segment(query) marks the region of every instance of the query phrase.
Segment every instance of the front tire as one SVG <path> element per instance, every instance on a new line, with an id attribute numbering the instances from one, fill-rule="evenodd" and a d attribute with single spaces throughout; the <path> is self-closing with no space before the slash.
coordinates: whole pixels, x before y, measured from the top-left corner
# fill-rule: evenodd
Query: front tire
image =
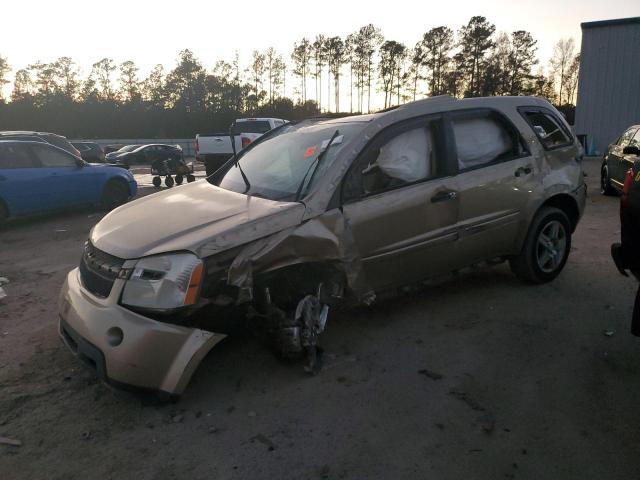
<path id="1" fill-rule="evenodd" d="M 168 174 L 165 178 L 165 185 L 170 188 L 174 186 L 174 182 L 173 178 L 169 175 Z"/>
<path id="2" fill-rule="evenodd" d="M 124 182 L 113 180 L 107 183 L 104 189 L 102 197 L 101 204 L 104 209 L 109 211 L 127 202 L 130 193 L 128 187 Z"/>
<path id="3" fill-rule="evenodd" d="M 567 216 L 562 210 L 552 207 L 543 207 L 536 215 L 531 224 L 521 253 L 509 261 L 512 272 L 521 280 L 531 283 L 539 284 L 549 282 L 559 275 L 567 261 L 571 246 L 571 225 Z"/>
<path id="4" fill-rule="evenodd" d="M 615 189 L 611 184 L 608 167 L 605 163 L 601 170 L 601 189 L 600 191 L 602 195 L 609 196 L 613 196 L 617 195 L 617 191 Z"/>

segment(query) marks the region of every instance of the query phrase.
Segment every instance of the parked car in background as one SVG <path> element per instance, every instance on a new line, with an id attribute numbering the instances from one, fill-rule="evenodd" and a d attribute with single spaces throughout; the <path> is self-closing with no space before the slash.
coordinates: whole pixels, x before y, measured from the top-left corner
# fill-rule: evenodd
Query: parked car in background
<path id="1" fill-rule="evenodd" d="M 230 132 L 222 132 L 224 133 L 201 134 L 197 134 L 195 139 L 196 147 L 196 160 L 205 163 L 207 177 L 219 169 L 233 154 Z M 274 128 L 284 125 L 288 121 L 274 118 L 246 118 L 244 119 L 237 119 L 231 127 L 231 131 L 234 135 L 235 141 L 235 149 L 236 153 L 241 151 L 262 135 Z"/>
<path id="2" fill-rule="evenodd" d="M 621 243 L 616 243 L 611 246 L 611 253 L 617 268 L 624 276 L 628 276 L 627 270 L 631 272 L 636 279 L 640 281 L 640 156 L 636 155 L 632 167 L 627 170 L 623 187 L 620 203 Z M 633 335 L 640 336 L 640 286 L 636 295 L 632 318 L 631 331 Z"/>
<path id="3" fill-rule="evenodd" d="M 43 142 L 0 140 L 0 224 L 13 217 L 80 205 L 100 205 L 107 209 L 113 209 L 137 194 L 137 184 L 132 175 L 126 170 L 108 165 L 90 164 L 62 149 Z"/>
<path id="4" fill-rule="evenodd" d="M 331 305 L 373 302 L 375 294 L 474 265 L 508 260 L 515 275 L 530 283 L 550 282 L 561 272 L 570 253 L 572 235 L 583 213 L 586 197 L 579 144 L 566 121 L 549 102 L 525 96 L 463 99 L 437 97 L 410 103 L 376 114 L 284 125 L 263 135 L 206 180 L 139 199 L 107 215 L 91 230 L 79 268 L 69 273 L 59 296 L 60 336 L 75 354 L 89 358 L 106 381 L 160 390 L 166 394 L 180 394 L 200 361 L 225 335 L 225 321 L 251 319 L 255 328 L 264 328 L 278 353 L 285 357 L 305 356 L 307 371 L 317 372 L 317 341 L 326 324 Z M 161 212 L 165 222 L 148 212 Z"/>
<path id="5" fill-rule="evenodd" d="M 608 148 L 603 158 L 601 170 L 601 193 L 604 195 L 617 195 L 623 190 L 626 173 L 633 166 L 640 154 L 640 125 L 635 125 L 630 127 L 613 143 Z"/>
<path id="6" fill-rule="evenodd" d="M 105 154 L 105 155 L 119 150 L 126 146 L 123 144 L 111 144 L 106 146 L 102 148 Z"/>
<path id="7" fill-rule="evenodd" d="M 21 139 L 32 141 L 36 137 L 45 142 L 60 148 L 78 157 L 81 157 L 79 150 L 75 147 L 63 136 L 46 132 L 22 131 L 2 131 L 0 134 L 0 141 L 6 137 L 7 140 L 23 140 Z"/>
<path id="8" fill-rule="evenodd" d="M 124 147 L 116 152 L 113 152 L 106 155 L 106 160 L 109 162 L 121 163 L 129 166 L 136 165 L 149 165 L 159 160 L 179 160 L 183 158 L 182 148 L 178 145 L 152 144 L 147 145 L 131 145 Z"/>
<path id="9" fill-rule="evenodd" d="M 87 162 L 92 163 L 104 163 L 105 159 L 105 154 L 100 145 L 94 142 L 73 142 L 72 145 L 77 148 L 81 155 L 81 158 Z"/>

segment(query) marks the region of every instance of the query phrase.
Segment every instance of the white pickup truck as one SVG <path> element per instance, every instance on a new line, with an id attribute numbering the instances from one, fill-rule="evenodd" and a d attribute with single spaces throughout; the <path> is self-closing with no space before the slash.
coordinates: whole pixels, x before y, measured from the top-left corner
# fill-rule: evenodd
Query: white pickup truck
<path id="1" fill-rule="evenodd" d="M 211 175 L 233 155 L 233 150 L 229 133 L 224 133 L 202 134 L 196 134 L 196 160 L 205 163 L 207 176 Z M 237 119 L 233 128 L 236 152 L 239 152 L 265 133 L 272 129 L 282 125 L 288 122 L 286 120 L 271 118 L 245 118 L 243 119 Z"/>

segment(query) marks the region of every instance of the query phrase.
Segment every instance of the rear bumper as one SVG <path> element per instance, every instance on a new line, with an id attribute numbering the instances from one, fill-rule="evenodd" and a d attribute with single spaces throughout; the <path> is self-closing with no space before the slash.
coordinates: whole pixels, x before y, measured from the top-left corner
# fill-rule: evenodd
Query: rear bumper
<path id="1" fill-rule="evenodd" d="M 59 333 L 63 341 L 75 355 L 95 368 L 98 375 L 107 382 L 119 386 L 127 386 L 164 392 L 171 395 L 181 395 L 202 358 L 225 336 L 197 329 L 162 323 L 132 312 L 117 304 L 124 283 L 117 280 L 108 298 L 100 299 L 87 292 L 81 284 L 79 270 L 75 269 L 68 274 L 59 296 L 59 310 L 60 314 Z"/>
<path id="2" fill-rule="evenodd" d="M 579 215 L 578 222 L 582 217 L 584 213 L 586 203 L 587 195 L 587 186 L 585 182 L 572 192 L 572 194 L 576 201 L 578 208 Z"/>

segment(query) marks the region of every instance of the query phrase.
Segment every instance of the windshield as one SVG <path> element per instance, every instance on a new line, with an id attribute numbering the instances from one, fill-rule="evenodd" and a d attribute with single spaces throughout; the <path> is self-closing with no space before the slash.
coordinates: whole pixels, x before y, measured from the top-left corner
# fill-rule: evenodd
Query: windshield
<path id="1" fill-rule="evenodd" d="M 286 125 L 273 135 L 242 154 L 238 161 L 239 168 L 231 163 L 225 172 L 210 177 L 209 181 L 222 188 L 241 193 L 245 193 L 274 200 L 295 201 L 301 183 L 304 178 L 305 186 L 299 191 L 304 195 L 312 186 L 309 182 L 316 183 L 331 165 L 340 149 L 366 126 L 366 122 L 351 122 L 347 123 Z M 315 160 L 327 146 L 337 129 L 338 133 L 322 159 L 314 166 Z M 247 185 L 242 176 L 243 171 L 251 187 L 247 192 Z M 317 168 L 314 175 L 311 173 Z"/>

